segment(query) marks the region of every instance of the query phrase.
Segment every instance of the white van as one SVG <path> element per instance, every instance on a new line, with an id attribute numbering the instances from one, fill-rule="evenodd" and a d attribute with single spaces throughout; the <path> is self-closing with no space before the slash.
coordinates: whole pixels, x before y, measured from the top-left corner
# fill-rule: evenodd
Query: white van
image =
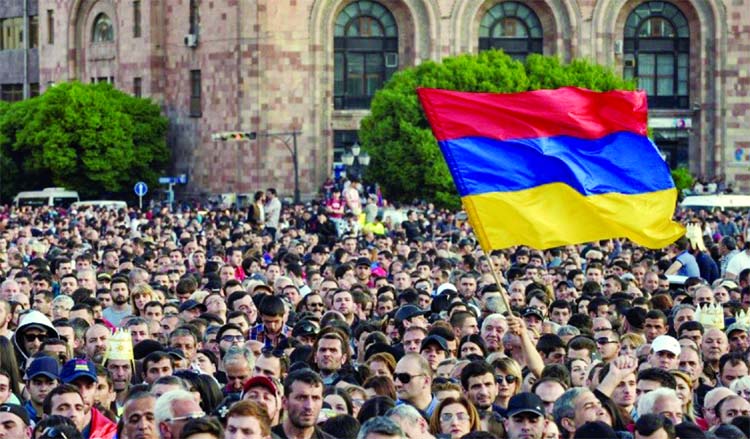
<path id="1" fill-rule="evenodd" d="M 67 208 L 73 203 L 79 201 L 79 197 L 78 192 L 59 187 L 49 187 L 39 191 L 27 191 L 19 192 L 14 199 L 14 203 L 17 207 L 24 206 L 31 206 L 35 207 L 44 206 Z"/>
<path id="2" fill-rule="evenodd" d="M 126 201 L 112 200 L 89 200 L 85 201 L 79 201 L 72 204 L 71 207 L 72 209 L 79 210 L 87 208 L 91 208 L 97 210 L 104 208 L 108 210 L 113 210 L 118 211 L 121 209 L 127 210 L 128 207 Z"/>
<path id="3" fill-rule="evenodd" d="M 732 210 L 737 211 L 745 211 L 750 210 L 750 195 L 743 195 L 722 194 L 718 195 L 695 195 L 687 196 L 680 204 L 681 208 L 699 211 L 697 210 L 716 211 Z"/>

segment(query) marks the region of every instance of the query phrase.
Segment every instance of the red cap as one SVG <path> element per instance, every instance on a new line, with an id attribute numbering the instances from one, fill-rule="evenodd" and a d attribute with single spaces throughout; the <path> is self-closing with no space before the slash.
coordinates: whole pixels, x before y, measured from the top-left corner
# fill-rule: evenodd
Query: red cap
<path id="1" fill-rule="evenodd" d="M 269 390 L 275 395 L 277 391 L 274 382 L 267 376 L 260 375 L 253 377 L 249 378 L 243 385 L 243 395 L 247 393 L 251 388 L 259 386 L 265 387 Z"/>

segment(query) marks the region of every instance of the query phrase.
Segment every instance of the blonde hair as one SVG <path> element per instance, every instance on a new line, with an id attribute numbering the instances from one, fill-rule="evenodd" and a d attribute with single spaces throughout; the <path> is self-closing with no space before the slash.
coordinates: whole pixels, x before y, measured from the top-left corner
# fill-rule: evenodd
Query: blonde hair
<path id="1" fill-rule="evenodd" d="M 670 370 L 669 373 L 676 379 L 680 379 L 685 382 L 690 390 L 692 396 L 693 388 L 694 387 L 690 376 L 686 373 L 679 370 Z M 685 404 L 684 416 L 690 420 L 691 422 L 695 422 L 696 416 L 696 412 L 694 406 L 693 399 L 689 397 Z"/>
<path id="2" fill-rule="evenodd" d="M 512 375 L 516 377 L 516 384 L 514 392 L 514 395 L 519 394 L 522 386 L 523 379 L 522 370 L 519 364 L 513 359 L 509 357 L 503 357 L 495 360 L 491 363 L 493 368 L 499 369 L 504 373 Z"/>
<path id="3" fill-rule="evenodd" d="M 147 302 L 154 300 L 155 296 L 154 292 L 150 285 L 146 284 L 138 284 L 131 288 L 130 299 L 131 305 L 134 315 L 140 316 L 140 311 L 137 307 L 135 301 L 135 297 L 143 295 L 148 297 Z"/>
<path id="4" fill-rule="evenodd" d="M 631 342 L 636 349 L 646 343 L 646 341 L 643 335 L 630 332 L 632 333 L 627 333 L 622 335 L 619 340 L 621 344 L 625 342 Z"/>

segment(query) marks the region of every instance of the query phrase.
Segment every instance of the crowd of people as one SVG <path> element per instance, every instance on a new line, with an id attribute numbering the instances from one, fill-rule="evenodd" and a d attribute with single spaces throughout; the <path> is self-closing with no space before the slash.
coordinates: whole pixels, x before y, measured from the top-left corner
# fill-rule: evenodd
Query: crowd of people
<path id="1" fill-rule="evenodd" d="M 0 210 L 0 439 L 254 439 L 258 438 L 457 439 L 747 439 L 750 432 L 750 313 L 750 243 L 745 240 L 746 219 L 729 213 L 678 212 L 689 233 L 668 248 L 651 251 L 618 239 L 539 251 L 523 246 L 483 253 L 460 215 L 426 204 L 403 209 L 403 221 L 393 221 L 377 197 L 362 197 L 356 180 L 342 191 L 332 187 L 329 200 L 299 205 L 283 205 L 273 189 L 257 193 L 253 205 L 245 209 L 127 211 L 5 207 Z"/>

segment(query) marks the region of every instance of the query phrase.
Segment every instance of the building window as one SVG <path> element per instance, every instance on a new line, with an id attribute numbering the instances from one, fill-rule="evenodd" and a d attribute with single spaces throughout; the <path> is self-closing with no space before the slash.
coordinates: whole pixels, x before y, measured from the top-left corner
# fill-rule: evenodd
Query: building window
<path id="1" fill-rule="evenodd" d="M 357 1 L 346 6 L 336 18 L 334 33 L 334 109 L 365 109 L 369 107 L 372 97 L 392 75 L 398 69 L 398 32 L 396 22 L 390 11 L 380 4 L 372 1 Z"/>
<path id="2" fill-rule="evenodd" d="M 198 35 L 200 22 L 199 0 L 189 0 L 189 34 Z"/>
<path id="3" fill-rule="evenodd" d="M 513 58 L 522 61 L 531 53 L 543 53 L 543 30 L 539 19 L 535 12 L 526 5 L 512 1 L 496 4 L 485 13 L 480 23 L 479 32 L 479 50 L 500 49 Z"/>
<path id="4" fill-rule="evenodd" d="M 351 147 L 354 143 L 359 143 L 358 132 L 357 130 L 334 130 L 333 135 L 333 163 L 341 163 L 342 161 L 341 157 L 345 153 L 347 148 Z"/>
<path id="5" fill-rule="evenodd" d="M 24 21 L 23 17 L 14 17 L 10 18 L 0 19 L 0 50 L 8 50 L 23 49 L 24 47 L 23 37 Z"/>
<path id="6" fill-rule="evenodd" d="M 51 45 L 54 44 L 54 33 L 55 25 L 54 18 L 54 10 L 50 9 L 47 12 L 47 44 Z"/>
<path id="7" fill-rule="evenodd" d="M 683 13 L 671 3 L 660 1 L 652 1 L 641 4 L 632 11 L 626 21 L 624 31 L 624 77 L 629 78 L 637 78 L 639 87 L 647 93 L 649 108 L 689 108 L 689 94 L 688 90 L 689 70 L 690 39 L 688 22 Z"/>
<path id="8" fill-rule="evenodd" d="M 23 84 L 0 84 L 0 100 L 8 102 L 15 102 L 23 100 Z"/>
<path id="9" fill-rule="evenodd" d="M 133 92 L 134 96 L 139 98 L 142 97 L 142 78 L 140 77 L 135 77 L 133 83 Z"/>
<path id="10" fill-rule="evenodd" d="M 30 83 L 29 85 L 30 97 L 36 97 L 40 95 L 39 83 Z"/>
<path id="11" fill-rule="evenodd" d="M 137 0 L 133 2 L 133 35 L 135 39 L 141 37 L 142 30 L 141 27 L 141 1 Z"/>
<path id="12" fill-rule="evenodd" d="M 105 13 L 100 13 L 95 18 L 93 27 L 92 32 L 92 42 L 110 42 L 114 41 L 114 28 L 111 20 Z"/>
<path id="13" fill-rule="evenodd" d="M 190 100 L 190 109 L 189 109 L 191 117 L 201 117 L 202 113 L 201 108 L 201 70 L 190 70 L 190 85 L 191 89 Z"/>
<path id="14" fill-rule="evenodd" d="M 39 16 L 29 16 L 29 48 L 38 48 L 39 44 Z"/>

